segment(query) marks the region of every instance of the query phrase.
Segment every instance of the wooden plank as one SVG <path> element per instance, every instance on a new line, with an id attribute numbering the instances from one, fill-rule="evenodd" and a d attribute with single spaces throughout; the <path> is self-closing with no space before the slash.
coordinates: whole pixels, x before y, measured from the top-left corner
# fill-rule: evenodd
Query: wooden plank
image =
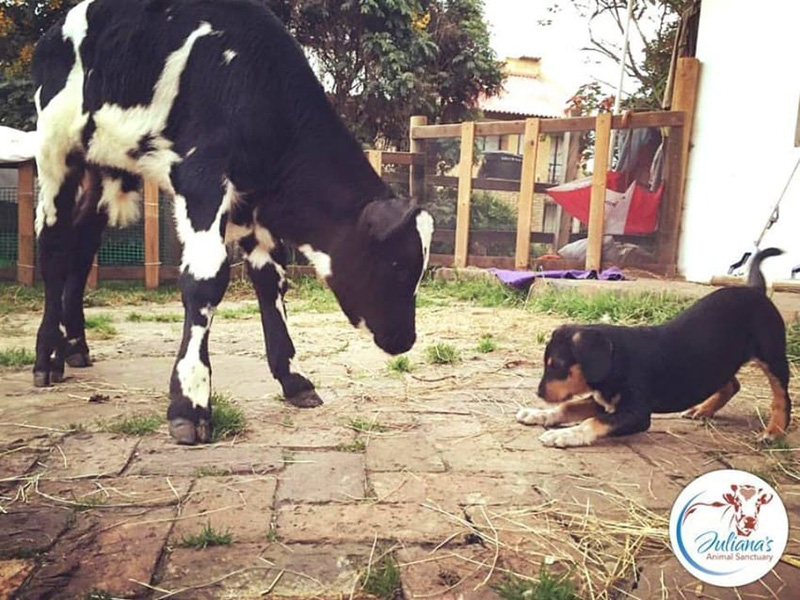
<path id="1" fill-rule="evenodd" d="M 144 218 L 145 288 L 154 289 L 158 287 L 160 282 L 159 236 L 159 187 L 154 181 L 146 180 L 144 184 Z"/>
<path id="2" fill-rule="evenodd" d="M 580 135 L 576 132 L 567 132 L 565 142 L 567 145 L 567 158 L 564 173 L 564 182 L 573 181 L 577 176 L 580 160 Z M 572 227 L 573 219 L 569 213 L 559 206 L 560 211 L 555 240 L 555 249 L 556 251 L 568 243 Z"/>
<path id="3" fill-rule="evenodd" d="M 661 202 L 656 249 L 656 259 L 659 263 L 668 264 L 676 264 L 680 231 L 680 222 L 682 215 L 681 199 L 683 188 L 683 167 L 682 163 L 683 149 L 683 127 L 671 128 L 665 142 L 666 180 Z M 676 89 L 678 84 L 676 80 Z"/>
<path id="4" fill-rule="evenodd" d="M 467 261 L 469 236 L 470 206 L 472 186 L 473 152 L 474 148 L 475 122 L 465 122 L 461 126 L 460 160 L 458 170 L 458 190 L 456 220 L 455 261 L 456 266 L 465 268 Z"/>
<path id="5" fill-rule="evenodd" d="M 411 138 L 415 140 L 438 138 L 456 138 L 460 136 L 462 132 L 462 124 L 454 124 L 417 126 L 412 127 L 410 133 Z"/>
<path id="6" fill-rule="evenodd" d="M 527 119 L 525 123 L 523 158 L 519 196 L 515 260 L 515 269 L 527 269 L 530 259 L 530 237 L 537 159 L 539 148 L 540 119 Z"/>
<path id="7" fill-rule="evenodd" d="M 382 151 L 382 164 L 403 165 L 423 165 L 425 160 L 423 153 L 400 152 L 390 151 Z M 422 142 L 416 142 L 421 144 Z"/>
<path id="8" fill-rule="evenodd" d="M 99 271 L 98 258 L 96 254 L 93 259 L 92 266 L 89 272 L 86 284 L 86 288 L 90 290 L 95 290 L 97 287 L 99 279 Z"/>
<path id="9" fill-rule="evenodd" d="M 514 230 L 482 230 L 472 229 L 470 232 L 470 242 L 484 244 L 507 243 L 510 245 L 514 243 L 517 237 L 517 232 Z M 446 243 L 451 242 L 455 239 L 455 230 L 450 228 L 446 229 L 435 228 L 433 235 L 433 241 Z M 530 231 L 529 243 L 552 243 L 554 234 L 546 232 L 538 232 Z"/>
<path id="10" fill-rule="evenodd" d="M 602 241 L 604 229 L 604 216 L 607 172 L 609 163 L 609 156 L 611 125 L 612 117 L 610 113 L 601 113 L 596 116 L 596 133 L 594 155 L 594 170 L 592 182 L 588 229 L 587 252 L 585 266 L 586 270 L 599 270 L 602 262 Z"/>
<path id="11" fill-rule="evenodd" d="M 519 135 L 523 135 L 525 130 L 526 120 L 501 121 L 488 121 L 476 123 L 476 136 Z"/>
<path id="12" fill-rule="evenodd" d="M 472 181 L 472 189 L 494 191 L 518 192 L 520 188 L 520 180 L 516 180 L 495 178 L 474 178 Z M 447 187 L 457 187 L 459 178 L 450 176 L 432 176 L 427 178 L 428 184 L 433 185 Z M 535 182 L 535 190 L 536 194 L 543 194 L 557 184 Z"/>
<path id="13" fill-rule="evenodd" d="M 35 164 L 32 160 L 20 165 L 18 172 L 18 187 L 17 191 L 18 207 L 18 238 L 17 261 L 17 282 L 22 285 L 32 286 L 35 278 L 35 228 L 34 224 L 35 184 Z"/>
<path id="14" fill-rule="evenodd" d="M 424 141 L 415 139 L 412 134 L 415 128 L 427 125 L 427 117 L 418 115 L 410 117 L 409 132 L 409 150 L 411 154 L 415 159 L 419 158 L 420 162 L 413 162 L 409 169 L 409 196 L 421 204 L 424 202 L 426 189 L 425 180 L 426 171 L 425 167 L 426 159 L 425 153 L 426 149 Z"/>
<path id="15" fill-rule="evenodd" d="M 779 292 L 800 293 L 800 281 L 794 280 L 782 280 L 780 281 L 774 281 L 772 285 L 772 290 L 775 292 Z"/>
<path id="16" fill-rule="evenodd" d="M 675 80 L 671 105 L 673 111 L 681 111 L 685 116 L 681 137 L 681 160 L 679 189 L 675 198 L 669 197 L 674 203 L 672 209 L 675 214 L 671 215 L 675 230 L 666 232 L 665 245 L 663 249 L 664 254 L 663 259 L 677 264 L 678 247 L 682 225 L 688 163 L 696 104 L 699 91 L 700 61 L 692 57 L 678 58 L 676 67 Z"/>

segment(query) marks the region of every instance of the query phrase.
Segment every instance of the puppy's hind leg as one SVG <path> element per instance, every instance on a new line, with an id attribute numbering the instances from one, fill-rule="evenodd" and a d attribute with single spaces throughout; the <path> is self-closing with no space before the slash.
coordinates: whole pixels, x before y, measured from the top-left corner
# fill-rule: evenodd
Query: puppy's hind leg
<path id="1" fill-rule="evenodd" d="M 754 361 L 764 372 L 768 379 L 772 393 L 772 399 L 770 417 L 769 421 L 759 438 L 764 442 L 771 442 L 780 437 L 784 436 L 791 420 L 791 402 L 788 390 L 789 376 L 789 370 L 785 355 L 778 359 L 774 359 L 768 363 L 758 360 Z"/>
<path id="2" fill-rule="evenodd" d="M 697 419 L 702 418 L 712 418 L 740 389 L 740 385 L 735 376 L 717 391 L 705 400 L 683 412 L 682 415 L 685 418 Z"/>

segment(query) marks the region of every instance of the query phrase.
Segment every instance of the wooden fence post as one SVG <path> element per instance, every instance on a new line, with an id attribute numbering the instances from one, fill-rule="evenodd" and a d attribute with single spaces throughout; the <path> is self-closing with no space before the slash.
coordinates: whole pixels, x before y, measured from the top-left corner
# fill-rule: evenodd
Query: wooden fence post
<path id="1" fill-rule="evenodd" d="M 671 107 L 672 111 L 682 111 L 685 115 L 683 128 L 671 127 L 666 141 L 667 173 L 666 193 L 661 201 L 666 204 L 662 207 L 659 229 L 657 252 L 657 262 L 667 265 L 677 264 L 678 247 L 682 222 L 683 206 L 694 117 L 699 86 L 700 64 L 698 58 L 684 57 L 677 60 Z M 680 141 L 675 142 L 674 137 L 681 137 Z"/>
<path id="2" fill-rule="evenodd" d="M 523 157 L 518 208 L 517 230 L 515 260 L 515 268 L 522 269 L 529 267 L 530 254 L 531 221 L 535 187 L 537 156 L 538 156 L 540 123 L 539 119 L 526 119 L 525 123 Z"/>
<path id="3" fill-rule="evenodd" d="M 159 240 L 159 189 L 156 183 L 146 180 L 144 184 L 144 221 L 145 287 L 150 290 L 159 287 L 160 279 Z"/>
<path id="4" fill-rule="evenodd" d="M 32 286 L 35 279 L 35 229 L 34 224 L 35 164 L 32 160 L 20 165 L 18 169 L 18 187 L 17 191 L 18 209 L 18 240 L 17 263 L 17 280 L 20 285 Z"/>
<path id="5" fill-rule="evenodd" d="M 581 132 L 565 132 L 565 141 L 567 148 L 567 158 L 562 183 L 565 183 L 576 179 L 580 162 L 580 146 Z M 555 252 L 569 242 L 573 219 L 571 215 L 559 205 L 559 221 L 556 232 L 555 239 Z"/>
<path id="6" fill-rule="evenodd" d="M 472 173 L 475 130 L 475 122 L 464 122 L 461 126 L 460 160 L 458 170 L 458 194 L 457 203 L 454 262 L 456 267 L 467 267 L 470 218 L 470 208 L 472 185 Z"/>
<path id="7" fill-rule="evenodd" d="M 612 117 L 611 113 L 601 113 L 596 116 L 596 131 L 594 155 L 594 168 L 591 191 L 591 200 L 588 227 L 587 252 L 585 266 L 586 270 L 600 270 L 602 262 L 602 245 L 604 229 L 604 216 L 607 174 L 610 150 L 610 140 Z"/>
<path id="8" fill-rule="evenodd" d="M 372 149 L 367 151 L 367 156 L 368 160 L 375 171 L 379 177 L 382 176 L 382 151 Z"/>
<path id="9" fill-rule="evenodd" d="M 413 156 L 412 163 L 409 167 L 409 196 L 420 204 L 424 202 L 425 190 L 425 164 L 417 165 L 413 164 Z M 411 116 L 409 126 L 409 151 L 413 154 L 418 154 L 425 153 L 425 141 L 413 138 L 413 128 L 420 126 L 424 126 L 428 124 L 428 120 L 426 116 Z"/>

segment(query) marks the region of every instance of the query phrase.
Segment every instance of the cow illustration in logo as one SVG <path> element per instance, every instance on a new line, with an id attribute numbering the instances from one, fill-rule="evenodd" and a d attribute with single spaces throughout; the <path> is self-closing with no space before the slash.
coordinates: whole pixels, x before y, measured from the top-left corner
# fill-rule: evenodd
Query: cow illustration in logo
<path id="1" fill-rule="evenodd" d="M 738 485 L 733 484 L 730 491 L 722 494 L 723 501 L 717 501 L 708 503 L 698 502 L 690 505 L 685 511 L 682 523 L 700 506 L 725 507 L 723 516 L 733 509 L 729 528 L 735 529 L 737 534 L 748 538 L 756 530 L 758 523 L 758 517 L 762 506 L 769 503 L 774 498 L 772 494 L 752 485 Z"/>

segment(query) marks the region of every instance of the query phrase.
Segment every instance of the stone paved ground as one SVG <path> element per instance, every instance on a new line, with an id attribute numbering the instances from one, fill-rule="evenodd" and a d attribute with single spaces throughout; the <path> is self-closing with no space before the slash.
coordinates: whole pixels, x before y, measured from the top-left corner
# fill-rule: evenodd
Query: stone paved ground
<path id="1" fill-rule="evenodd" d="M 405 598 L 499 598 L 493 587 L 512 573 L 533 577 L 544 564 L 554 573 L 570 572 L 585 598 L 800 598 L 800 513 L 800 471 L 795 450 L 768 452 L 756 448 L 753 434 L 769 403 L 766 383 L 756 371 L 745 370 L 742 391 L 712 425 L 659 416 L 649 432 L 585 449 L 559 450 L 541 447 L 538 430 L 514 423 L 517 407 L 533 404 L 544 338 L 559 321 L 517 310 L 434 304 L 419 311 L 419 342 L 410 355 L 414 371 L 400 376 L 389 371 L 384 356 L 337 313 L 292 315 L 291 322 L 302 365 L 317 384 L 327 404 L 311 411 L 283 405 L 265 365 L 258 319 L 216 320 L 212 336 L 214 388 L 232 396 L 248 417 L 244 435 L 199 449 L 171 445 L 164 424 L 156 433 L 140 437 L 107 433 L 107 424 L 126 414 L 164 414 L 166 387 L 180 330 L 177 323 L 131 323 L 124 320 L 129 311 L 179 313 L 179 306 L 89 310 L 112 315 L 119 333 L 111 339 L 91 341 L 97 364 L 91 369 L 69 371 L 66 383 L 47 389 L 32 389 L 28 370 L 0 370 L 0 598 L 359 598 L 368 595 L 358 585 L 359 574 L 377 569 L 387 555 L 397 560 Z M 749 469 L 775 481 L 790 512 L 791 534 L 786 560 L 760 582 L 736 591 L 698 584 L 672 557 L 666 539 L 668 510 L 682 487 L 700 473 L 726 467 Z M 4 317 L 0 346 L 33 346 L 36 314 Z M 231 535 L 231 545 L 198 549 L 182 547 L 180 541 L 208 526 Z M 447 342 L 461 349 L 462 361 L 453 367 L 427 364 L 424 350 L 433 342 Z M 480 336 L 491 332 L 499 348 L 485 355 L 475 349 Z M 88 402 L 97 393 L 109 397 L 105 403 Z"/>

